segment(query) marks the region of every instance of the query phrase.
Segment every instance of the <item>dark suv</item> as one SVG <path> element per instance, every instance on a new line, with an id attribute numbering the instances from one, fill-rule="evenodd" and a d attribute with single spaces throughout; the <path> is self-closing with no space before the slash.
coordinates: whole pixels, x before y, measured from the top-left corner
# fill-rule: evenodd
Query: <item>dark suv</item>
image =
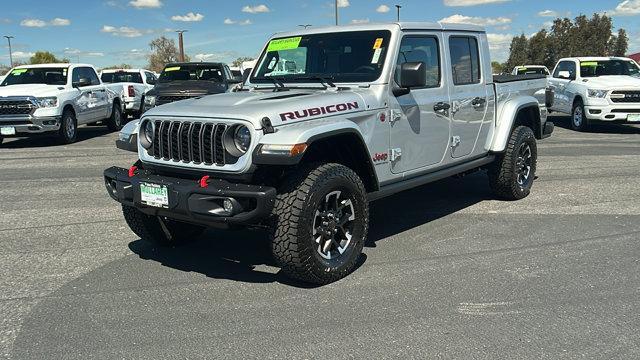
<path id="1" fill-rule="evenodd" d="M 154 88 L 147 92 L 144 99 L 144 109 L 145 111 L 156 106 L 180 100 L 207 95 L 227 92 L 234 85 L 242 81 L 242 79 L 232 75 L 231 71 L 227 65 L 223 63 L 199 62 L 189 62 L 185 63 L 170 63 L 165 66 Z"/>

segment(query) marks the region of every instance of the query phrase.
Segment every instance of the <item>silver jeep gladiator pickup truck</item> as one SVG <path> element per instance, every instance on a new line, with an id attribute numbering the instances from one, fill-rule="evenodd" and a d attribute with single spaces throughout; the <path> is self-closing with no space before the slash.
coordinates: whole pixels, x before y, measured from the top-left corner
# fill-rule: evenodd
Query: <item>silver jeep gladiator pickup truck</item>
<path id="1" fill-rule="evenodd" d="M 117 147 L 138 152 L 139 160 L 129 169 L 113 167 L 103 172 L 108 195 L 122 204 L 124 216 L 131 229 L 143 239 L 166 245 L 191 239 L 208 227 L 258 227 L 270 229 L 273 256 L 286 275 L 308 282 L 322 284 L 338 280 L 353 271 L 367 237 L 370 201 L 443 178 L 480 169 L 488 172 L 489 184 L 500 198 L 511 200 L 527 197 L 535 177 L 537 152 L 536 141 L 550 135 L 554 125 L 546 121 L 548 103 L 552 98 L 544 76 L 533 75 L 492 77 L 487 37 L 482 28 L 452 24 L 428 23 L 393 23 L 317 28 L 277 34 L 268 41 L 244 86 L 236 92 L 185 100 L 159 106 L 145 113 L 140 121 L 128 124 L 121 132 Z"/>

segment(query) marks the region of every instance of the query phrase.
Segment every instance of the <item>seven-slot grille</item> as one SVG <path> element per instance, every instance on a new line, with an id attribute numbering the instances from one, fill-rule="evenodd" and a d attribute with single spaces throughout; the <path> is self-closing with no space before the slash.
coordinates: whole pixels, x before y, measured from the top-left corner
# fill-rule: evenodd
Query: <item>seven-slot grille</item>
<path id="1" fill-rule="evenodd" d="M 5 115 L 29 115 L 34 111 L 37 106 L 28 100 L 0 100 L 0 116 Z"/>
<path id="2" fill-rule="evenodd" d="M 206 165 L 225 165 L 227 158 L 223 143 L 223 135 L 230 125 L 193 122 L 166 121 L 155 120 L 153 145 L 148 151 L 148 153 L 158 159 L 188 162 L 198 164 L 203 163 Z"/>
<path id="3" fill-rule="evenodd" d="M 178 96 L 158 96 L 156 100 L 156 105 L 162 105 L 164 104 L 173 102 L 192 98 L 198 96 L 202 96 L 200 95 L 192 95 L 184 96 L 186 95 L 182 95 Z"/>
<path id="4" fill-rule="evenodd" d="M 640 91 L 632 90 L 618 90 L 612 92 L 610 96 L 612 102 L 619 103 L 640 103 Z"/>

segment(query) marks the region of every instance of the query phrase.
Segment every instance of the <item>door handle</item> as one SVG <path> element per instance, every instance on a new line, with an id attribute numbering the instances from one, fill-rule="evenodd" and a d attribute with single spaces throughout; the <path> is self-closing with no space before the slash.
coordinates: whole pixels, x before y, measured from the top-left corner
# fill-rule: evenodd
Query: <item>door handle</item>
<path id="1" fill-rule="evenodd" d="M 433 110 L 436 112 L 440 112 L 448 110 L 452 107 L 451 106 L 449 103 L 442 102 L 439 102 L 434 105 Z"/>
<path id="2" fill-rule="evenodd" d="M 486 103 L 486 99 L 484 98 L 477 97 L 472 100 L 472 106 L 477 107 L 485 106 L 483 105 Z"/>

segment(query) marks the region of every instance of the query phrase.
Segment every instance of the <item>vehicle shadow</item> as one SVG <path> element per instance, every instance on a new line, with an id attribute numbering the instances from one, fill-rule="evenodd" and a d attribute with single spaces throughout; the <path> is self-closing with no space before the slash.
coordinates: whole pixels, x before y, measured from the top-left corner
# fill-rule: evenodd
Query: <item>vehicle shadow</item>
<path id="1" fill-rule="evenodd" d="M 612 123 L 600 122 L 591 124 L 585 132 L 588 133 L 617 134 L 640 134 L 640 126 L 636 126 L 628 124 Z M 571 131 L 571 118 L 568 116 L 551 115 L 548 120 L 554 123 L 554 125 Z"/>
<path id="2" fill-rule="evenodd" d="M 258 267 L 262 265 L 277 267 L 271 253 L 267 231 L 247 230 L 228 231 L 209 229 L 194 242 L 177 247 L 160 247 L 141 240 L 137 240 L 129 243 L 129 248 L 142 259 L 156 261 L 167 267 L 182 271 L 200 273 L 208 277 L 246 282 L 264 283 L 277 282 L 300 288 L 313 288 L 317 286 L 292 280 L 283 275 L 281 271 L 275 273 Z M 370 207 L 370 229 L 366 247 L 375 247 L 377 243 L 398 234 L 460 210 L 491 197 L 485 174 L 479 173 L 460 178 L 451 178 L 400 193 L 393 196 L 373 202 Z M 358 263 L 356 270 L 366 262 L 367 256 L 363 254 Z"/>

